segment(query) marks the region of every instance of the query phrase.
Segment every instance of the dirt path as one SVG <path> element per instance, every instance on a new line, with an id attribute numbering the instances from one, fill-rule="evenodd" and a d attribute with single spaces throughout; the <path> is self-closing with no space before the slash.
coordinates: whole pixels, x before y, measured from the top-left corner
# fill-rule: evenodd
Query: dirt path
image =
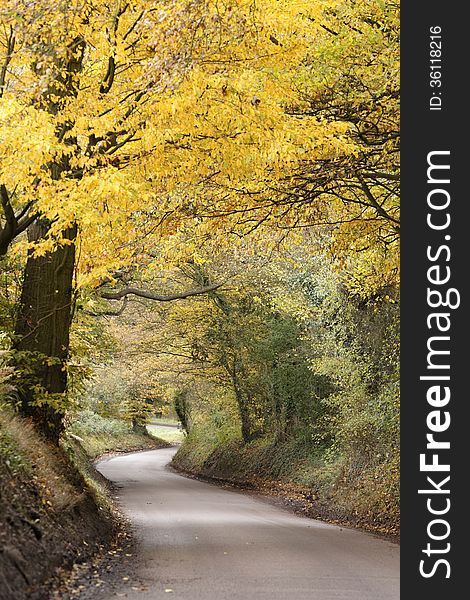
<path id="1" fill-rule="evenodd" d="M 97 468 L 118 486 L 119 502 L 134 526 L 138 544 L 133 573 L 113 592 L 97 591 L 96 599 L 109 600 L 124 596 L 129 600 L 156 600 L 162 598 L 184 600 L 399 600 L 399 547 L 368 534 L 293 515 L 269 504 L 242 494 L 178 475 L 166 467 L 176 449 L 170 448 L 110 458 L 99 463 Z"/>

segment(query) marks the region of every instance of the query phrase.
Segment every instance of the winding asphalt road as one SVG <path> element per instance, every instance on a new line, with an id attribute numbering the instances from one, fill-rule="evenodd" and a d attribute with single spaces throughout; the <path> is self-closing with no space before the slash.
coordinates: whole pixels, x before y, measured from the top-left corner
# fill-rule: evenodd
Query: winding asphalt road
<path id="1" fill-rule="evenodd" d="M 394 544 L 364 533 L 297 516 L 249 496 L 178 475 L 166 468 L 176 449 L 170 448 L 115 457 L 100 462 L 97 469 L 119 487 L 119 503 L 134 525 L 138 541 L 138 562 L 132 577 L 143 583 L 139 591 L 124 582 L 121 589 L 102 600 L 115 600 L 118 595 L 131 600 L 291 600 L 399 600 L 399 547 Z"/>

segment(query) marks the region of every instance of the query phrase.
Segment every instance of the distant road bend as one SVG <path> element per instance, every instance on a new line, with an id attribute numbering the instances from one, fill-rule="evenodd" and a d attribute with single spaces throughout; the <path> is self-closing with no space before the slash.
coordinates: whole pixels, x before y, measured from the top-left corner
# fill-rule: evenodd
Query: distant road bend
<path id="1" fill-rule="evenodd" d="M 297 516 L 249 496 L 178 475 L 166 467 L 175 452 L 174 448 L 132 454 L 106 459 L 99 463 L 98 470 L 119 486 L 119 502 L 134 525 L 139 545 L 137 571 L 131 575 L 141 582 L 145 591 L 135 591 L 123 582 L 121 595 L 130 600 L 256 600 L 399 600 L 399 546 L 368 534 Z M 109 596 L 99 596 L 105 600 L 117 599 L 115 593 Z"/>

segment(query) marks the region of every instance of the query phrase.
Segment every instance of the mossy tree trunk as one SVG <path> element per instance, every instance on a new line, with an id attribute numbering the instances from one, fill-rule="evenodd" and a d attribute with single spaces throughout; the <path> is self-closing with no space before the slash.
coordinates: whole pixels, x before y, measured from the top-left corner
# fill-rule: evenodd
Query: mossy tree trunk
<path id="1" fill-rule="evenodd" d="M 239 377 L 237 365 L 238 361 L 235 356 L 229 372 L 230 374 L 238 408 L 241 426 L 241 430 L 243 441 L 246 443 L 252 442 L 254 436 L 253 435 L 249 404 L 249 400 L 246 394 L 244 392 Z"/>
<path id="2" fill-rule="evenodd" d="M 145 421 L 135 416 L 132 420 L 132 429 L 134 433 L 141 435 L 149 435 Z"/>
<path id="3" fill-rule="evenodd" d="M 33 419 L 41 431 L 50 439 L 57 442 L 63 429 L 63 420 L 65 412 L 65 393 L 67 385 L 67 375 L 66 364 L 69 353 L 69 338 L 72 316 L 73 280 L 75 261 L 75 246 L 76 228 L 74 225 L 62 234 L 67 242 L 44 256 L 36 257 L 30 252 L 27 260 L 18 315 L 15 330 L 15 360 L 19 377 L 17 384 L 20 413 Z M 36 241 L 45 237 L 49 226 L 46 221 L 40 221 L 29 228 L 29 241 Z"/>
<path id="4" fill-rule="evenodd" d="M 75 263 L 75 241 L 77 233 L 76 223 L 61 232 L 62 240 L 53 251 L 37 257 L 30 250 L 25 268 L 21 299 L 16 323 L 14 349 L 16 353 L 15 362 L 20 379 L 17 383 L 20 412 L 25 416 L 33 418 L 39 429 L 50 439 L 57 442 L 64 427 L 65 395 L 67 384 L 67 361 L 69 353 L 69 340 L 72 315 L 72 292 Z M 66 106 L 67 99 L 77 95 L 79 87 L 78 76 L 82 69 L 86 43 L 81 37 L 77 37 L 67 46 L 65 54 L 60 52 L 56 54 L 55 76 L 39 101 L 39 106 L 54 116 L 59 115 Z M 58 181 L 71 170 L 69 153 L 44 166 L 53 180 Z M 28 230 L 29 241 L 36 242 L 46 238 L 50 227 L 50 222 L 40 216 Z M 78 151 L 77 141 L 74 137 L 64 138 L 73 126 L 73 121 L 68 119 L 59 124 L 56 130 L 57 139 L 71 147 L 71 155 Z M 42 75 L 43 65 L 40 61 L 33 66 Z M 53 57 L 56 49 L 52 47 L 48 49 Z"/>

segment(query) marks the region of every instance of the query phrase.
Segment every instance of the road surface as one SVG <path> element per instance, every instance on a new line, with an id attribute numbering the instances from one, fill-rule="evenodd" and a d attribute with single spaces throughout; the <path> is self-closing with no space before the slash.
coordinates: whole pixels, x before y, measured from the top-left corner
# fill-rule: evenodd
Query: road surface
<path id="1" fill-rule="evenodd" d="M 134 573 L 129 581 L 123 581 L 121 589 L 99 598 L 108 600 L 125 597 L 129 600 L 320 600 L 399 600 L 399 546 L 368 534 L 301 517 L 246 495 L 178 475 L 166 468 L 176 449 L 170 448 L 132 454 L 106 459 L 98 464 L 98 470 L 117 485 L 120 505 L 134 525 L 138 543 L 138 555 Z M 131 585 L 135 579 L 140 585 Z"/>

